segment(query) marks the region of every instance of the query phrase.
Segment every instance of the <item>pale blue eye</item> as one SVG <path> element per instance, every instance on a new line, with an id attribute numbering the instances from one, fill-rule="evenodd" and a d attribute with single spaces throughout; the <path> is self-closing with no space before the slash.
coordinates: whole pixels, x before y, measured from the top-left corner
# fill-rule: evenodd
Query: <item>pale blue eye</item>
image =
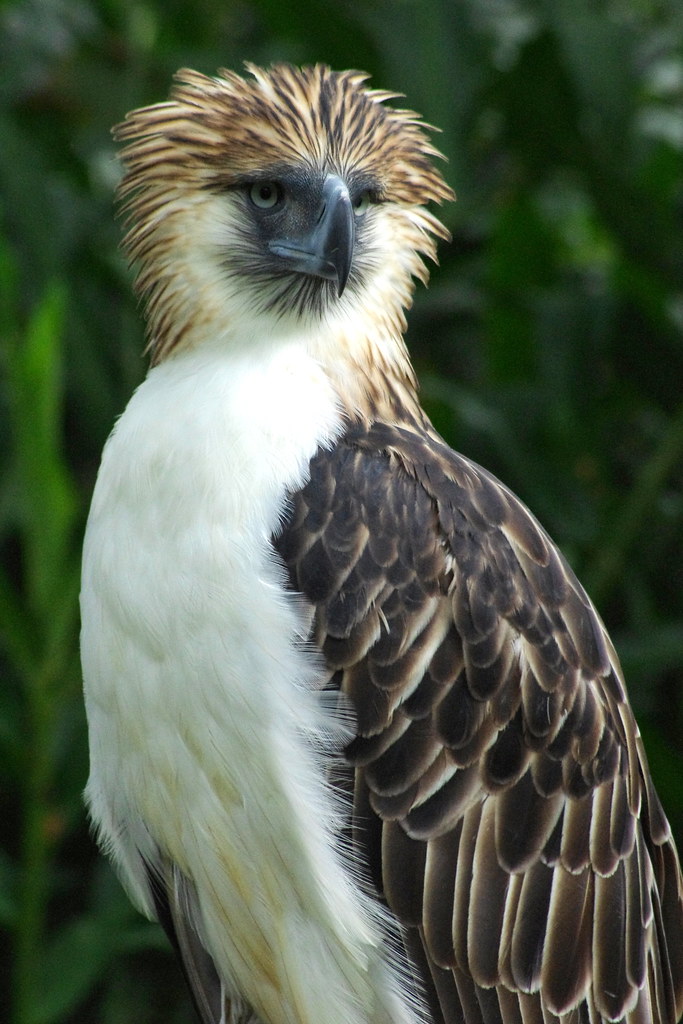
<path id="1" fill-rule="evenodd" d="M 279 183 L 272 181 L 254 182 L 249 188 L 248 193 L 251 202 L 257 207 L 261 209 L 271 209 L 280 202 L 283 196 L 283 189 Z"/>
<path id="2" fill-rule="evenodd" d="M 372 203 L 371 195 L 369 191 L 363 191 L 353 200 L 353 208 L 355 216 L 362 216 L 369 208 Z"/>

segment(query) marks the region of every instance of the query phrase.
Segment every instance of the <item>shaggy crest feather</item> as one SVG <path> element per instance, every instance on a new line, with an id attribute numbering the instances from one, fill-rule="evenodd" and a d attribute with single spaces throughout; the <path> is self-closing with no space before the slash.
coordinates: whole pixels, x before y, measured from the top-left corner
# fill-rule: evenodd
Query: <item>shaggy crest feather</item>
<path id="1" fill-rule="evenodd" d="M 192 188 L 230 185 L 254 169 L 300 162 L 379 179 L 382 198 L 413 206 L 452 198 L 452 192 L 430 160 L 439 154 L 424 132 L 428 127 L 414 112 L 385 106 L 385 101 L 399 94 L 364 88 L 367 75 L 354 71 L 334 72 L 322 64 L 299 69 L 278 63 L 266 71 L 247 63 L 250 80 L 224 69 L 214 79 L 184 68 L 177 73 L 171 100 L 136 111 L 114 131 L 118 141 L 133 142 L 121 155 L 128 172 L 123 189 L 124 194 L 152 176 L 166 177 L 169 184 L 187 175 Z"/>

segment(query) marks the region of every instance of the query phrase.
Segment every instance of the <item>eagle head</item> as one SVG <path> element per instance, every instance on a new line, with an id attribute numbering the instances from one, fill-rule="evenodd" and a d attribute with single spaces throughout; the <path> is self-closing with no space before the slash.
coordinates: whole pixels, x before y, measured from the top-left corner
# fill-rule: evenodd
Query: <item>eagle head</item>
<path id="1" fill-rule="evenodd" d="M 416 114 L 385 105 L 395 94 L 366 88 L 366 75 L 354 71 L 334 72 L 324 65 L 297 68 L 278 63 L 267 70 L 248 65 L 249 78 L 223 69 L 214 79 L 190 70 L 180 70 L 170 101 L 134 111 L 114 132 L 117 139 L 129 143 L 123 151 L 124 176 L 119 189 L 129 221 L 124 250 L 138 267 L 137 288 L 146 301 L 151 351 L 156 362 L 183 343 L 197 342 L 203 334 L 233 333 L 249 309 L 249 318 L 299 324 L 350 311 L 362 291 L 364 308 L 375 308 L 390 333 L 400 333 L 404 326 L 402 309 L 410 303 L 414 276 L 426 281 L 427 273 L 421 256 L 435 257 L 435 239 L 449 234 L 424 205 L 454 196 L 431 160 L 438 155 Z"/>

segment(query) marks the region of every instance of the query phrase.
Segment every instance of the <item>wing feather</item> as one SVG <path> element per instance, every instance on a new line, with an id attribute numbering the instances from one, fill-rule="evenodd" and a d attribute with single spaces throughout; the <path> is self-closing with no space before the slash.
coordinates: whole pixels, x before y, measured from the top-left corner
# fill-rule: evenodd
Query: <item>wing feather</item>
<path id="1" fill-rule="evenodd" d="M 525 873 L 512 876 L 515 880 L 522 879 L 516 904 L 516 912 L 511 936 L 510 967 L 515 989 L 529 993 L 538 991 L 541 981 L 541 969 L 554 873 L 552 869 L 537 859 Z"/>
<path id="2" fill-rule="evenodd" d="M 594 874 L 587 868 L 575 874 L 555 868 L 546 931 L 541 969 L 541 984 L 549 1004 L 561 1012 L 567 1008 L 578 1005 L 590 989 L 594 891 Z"/>
<path id="3" fill-rule="evenodd" d="M 423 883 L 427 851 L 426 844 L 410 838 L 398 822 L 394 821 L 386 824 L 382 831 L 382 863 L 387 867 L 383 874 L 384 893 L 388 902 L 403 923 L 409 926 L 420 927 L 423 919 Z"/>
<path id="4" fill-rule="evenodd" d="M 201 918 L 195 888 L 176 865 L 167 860 L 161 859 L 153 864 L 145 862 L 147 878 L 157 917 L 179 958 L 198 1017 L 203 1024 L 215 1024 L 219 1021 L 229 1024 L 260 1024 L 251 1008 L 236 997 L 228 995 L 215 967 L 213 960 L 200 937 L 198 923 Z"/>
<path id="5" fill-rule="evenodd" d="M 453 865 L 458 863 L 459 848 L 462 831 L 462 817 L 451 830 L 427 843 L 427 856 L 425 868 L 423 916 L 425 945 L 430 959 L 443 970 L 455 965 L 455 956 L 453 946 L 453 928 L 455 893 L 455 882 Z"/>
<path id="6" fill-rule="evenodd" d="M 324 652 L 329 676 L 355 709 L 357 733 L 345 753 L 355 777 L 352 835 L 377 891 L 404 928 L 406 947 L 438 1021 L 450 1024 L 566 1024 L 674 1024 L 683 1009 L 683 883 L 670 832 L 654 789 L 613 649 L 598 617 L 562 556 L 524 506 L 494 478 L 415 425 L 353 426 L 336 446 L 315 455 L 308 485 L 295 496 L 276 543 L 291 583 L 313 606 L 312 641 Z"/>
<path id="7" fill-rule="evenodd" d="M 467 925 L 467 966 L 476 984 L 483 988 L 495 986 L 499 980 L 498 966 L 500 937 L 502 932 L 506 895 L 509 882 L 509 874 L 501 865 L 498 859 L 494 834 L 495 828 L 495 801 L 485 801 L 482 805 L 481 817 L 476 837 L 472 868 Z"/>

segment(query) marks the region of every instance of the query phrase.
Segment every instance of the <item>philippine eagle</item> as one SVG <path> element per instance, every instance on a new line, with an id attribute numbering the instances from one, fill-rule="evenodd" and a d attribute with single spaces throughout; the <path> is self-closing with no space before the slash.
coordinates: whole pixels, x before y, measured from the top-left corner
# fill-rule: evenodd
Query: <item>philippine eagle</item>
<path id="1" fill-rule="evenodd" d="M 393 94 L 368 89 L 361 73 L 281 64 L 211 77 L 182 70 L 169 101 L 135 111 L 117 128 L 125 174 L 120 187 L 129 223 L 124 243 L 146 311 L 151 367 L 105 447 L 87 528 L 82 579 L 82 654 L 91 754 L 87 801 L 98 834 L 138 908 L 163 924 L 180 957 L 203 1024 L 456 1024 L 674 1024 L 683 1010 L 683 883 L 670 830 L 653 786 L 615 652 L 595 610 L 560 553 L 528 510 L 496 478 L 444 444 L 422 409 L 402 336 L 415 278 L 427 280 L 424 262 L 447 232 L 425 205 L 453 198 L 432 160 L 436 153 L 415 113 L 386 105 Z"/>

